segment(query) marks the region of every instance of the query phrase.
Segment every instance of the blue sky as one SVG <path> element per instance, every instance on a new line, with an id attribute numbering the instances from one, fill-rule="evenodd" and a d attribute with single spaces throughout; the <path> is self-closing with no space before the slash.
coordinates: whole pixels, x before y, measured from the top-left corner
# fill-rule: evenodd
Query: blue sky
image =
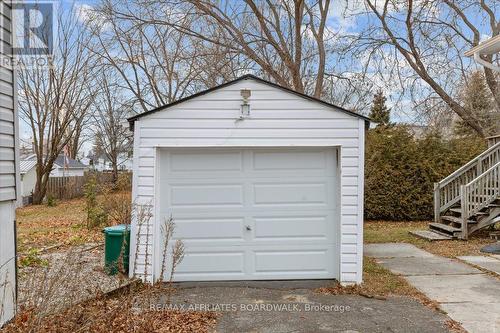
<path id="1" fill-rule="evenodd" d="M 371 17 L 363 14 L 366 10 L 362 0 L 349 0 L 349 5 L 347 5 L 347 0 L 333 0 L 330 10 L 330 15 L 328 21 L 329 29 L 334 32 L 340 32 L 351 35 L 356 35 L 365 29 L 370 23 Z M 412 122 L 415 117 L 413 110 L 413 105 L 408 92 L 389 76 L 390 69 L 387 69 L 387 74 L 375 75 L 375 68 L 369 68 L 368 73 L 373 83 L 384 90 L 388 99 L 388 104 L 394 108 L 393 116 L 394 120 L 401 122 Z M 76 15 L 81 19 L 85 18 L 85 9 L 95 6 L 98 2 L 94 0 L 78 1 L 77 2 L 62 0 L 62 6 L 70 8 L 74 3 L 77 10 Z M 361 71 L 364 64 L 362 62 L 354 63 L 349 63 L 344 69 L 342 64 L 335 63 L 337 60 L 334 54 L 329 57 L 328 61 L 330 65 L 334 65 L 349 74 L 349 70 L 353 75 Z M 482 33 L 486 32 L 486 21 L 479 15 L 475 15 L 472 22 L 479 25 Z M 389 46 L 382 49 L 384 56 L 395 58 L 395 60 L 401 58 Z M 21 120 L 21 136 L 24 140 L 31 136 L 29 128 Z M 463 61 L 467 64 L 471 64 L 470 60 L 464 57 Z M 425 91 L 426 85 L 424 84 L 419 86 Z M 403 70 L 412 71 L 407 66 Z M 484 35 L 483 39 L 488 36 Z"/>

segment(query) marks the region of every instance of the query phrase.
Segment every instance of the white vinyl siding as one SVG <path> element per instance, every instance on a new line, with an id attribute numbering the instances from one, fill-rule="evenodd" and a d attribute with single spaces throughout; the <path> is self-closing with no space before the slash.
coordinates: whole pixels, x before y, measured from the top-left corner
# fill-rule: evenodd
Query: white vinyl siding
<path id="1" fill-rule="evenodd" d="M 18 157 L 18 126 L 15 90 L 16 82 L 13 68 L 7 67 L 8 62 L 1 60 L 0 65 L 0 217 L 0 315 L 0 327 L 15 315 L 16 279 L 15 238 L 15 202 L 19 188 L 18 165 L 16 161 Z M 12 57 L 12 34 L 10 1 L 1 1 L 0 6 L 0 58 Z"/>
<path id="2" fill-rule="evenodd" d="M 341 224 L 339 280 L 344 283 L 361 283 L 362 248 L 364 140 L 365 120 L 333 108 L 252 79 L 246 79 L 148 115 L 142 117 L 135 121 L 134 130 L 134 154 L 133 197 L 136 204 L 151 204 L 155 212 L 155 199 L 159 194 L 155 177 L 155 167 L 160 147 L 339 147 L 341 176 L 340 180 Z M 151 280 L 155 253 L 151 250 L 159 248 L 154 244 L 155 216 L 152 217 L 149 227 L 142 227 L 136 271 L 140 275 L 146 272 L 145 278 Z M 251 108 L 250 117 L 239 121 L 241 100 L 240 89 L 251 89 L 250 104 Z M 148 245 L 148 258 L 145 254 L 146 241 Z M 132 244 L 132 253 L 137 247 Z"/>
<path id="3" fill-rule="evenodd" d="M 14 105 L 15 105 L 14 96 L 14 77 L 12 68 L 5 67 L 5 62 L 0 63 L 0 201 L 8 201 L 16 199 L 16 189 L 15 185 L 16 181 L 15 152 L 15 129 L 16 125 Z M 2 1 L 0 8 L 1 17 L 0 24 L 0 49 L 1 57 L 7 56 L 11 56 L 11 48 L 12 42 L 10 17 L 11 13 L 10 6 Z"/>

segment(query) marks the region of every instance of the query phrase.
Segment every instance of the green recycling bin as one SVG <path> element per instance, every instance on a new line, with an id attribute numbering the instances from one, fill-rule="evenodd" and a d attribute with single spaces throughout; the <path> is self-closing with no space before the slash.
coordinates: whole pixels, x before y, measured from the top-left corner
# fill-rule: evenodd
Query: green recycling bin
<path id="1" fill-rule="evenodd" d="M 127 273 L 129 268 L 129 259 L 130 237 L 130 225 L 117 225 L 104 228 L 103 232 L 105 236 L 105 270 L 108 275 L 115 275 L 119 270 L 123 270 L 124 273 Z"/>

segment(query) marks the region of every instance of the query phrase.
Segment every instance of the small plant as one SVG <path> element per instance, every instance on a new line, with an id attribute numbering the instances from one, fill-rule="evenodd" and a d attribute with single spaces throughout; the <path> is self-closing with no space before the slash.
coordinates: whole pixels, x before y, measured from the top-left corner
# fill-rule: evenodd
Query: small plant
<path id="1" fill-rule="evenodd" d="M 47 206 L 50 207 L 55 207 L 57 204 L 56 200 L 52 194 L 48 194 L 47 199 Z"/>
<path id="2" fill-rule="evenodd" d="M 132 209 L 132 204 L 131 193 L 127 191 L 121 191 L 117 193 L 112 193 L 112 187 L 109 185 L 102 188 L 101 206 L 108 216 L 108 218 L 112 224 L 123 224 L 128 225 L 131 223 Z"/>
<path id="3" fill-rule="evenodd" d="M 125 172 L 119 174 L 115 184 L 115 190 L 120 191 L 131 191 L 132 184 L 131 183 L 131 173 L 129 172 Z"/>
<path id="4" fill-rule="evenodd" d="M 108 219 L 108 215 L 103 208 L 101 204 L 100 205 L 97 198 L 99 191 L 99 186 L 97 182 L 97 178 L 93 174 L 84 186 L 84 193 L 86 200 L 87 224 L 87 228 L 90 229 L 102 226 L 107 224 Z"/>
<path id="5" fill-rule="evenodd" d="M 19 262 L 20 266 L 25 267 L 47 267 L 48 265 L 48 260 L 42 259 L 40 256 L 40 250 L 35 248 L 30 248 L 27 252 L 26 254 L 20 256 Z"/>
<path id="6" fill-rule="evenodd" d="M 182 241 L 178 239 L 172 247 L 169 277 L 168 283 L 167 294 L 167 301 L 170 302 L 170 298 L 173 291 L 173 278 L 177 267 L 183 259 L 185 254 L 185 247 Z M 168 267 L 168 246 L 173 236 L 175 229 L 175 225 L 172 215 L 168 219 L 167 218 L 162 226 L 163 243 L 162 262 L 161 272 L 160 275 L 160 279 L 165 279 L 165 273 Z"/>
<path id="7" fill-rule="evenodd" d="M 78 245 L 85 244 L 86 240 L 83 237 L 75 235 L 76 236 L 72 236 L 69 240 L 69 244 L 74 245 Z"/>

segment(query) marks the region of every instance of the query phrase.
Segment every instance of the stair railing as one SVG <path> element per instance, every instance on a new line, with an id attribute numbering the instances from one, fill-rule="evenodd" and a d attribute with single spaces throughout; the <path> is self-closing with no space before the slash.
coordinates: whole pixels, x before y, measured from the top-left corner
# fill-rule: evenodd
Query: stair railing
<path id="1" fill-rule="evenodd" d="M 467 227 L 468 225 L 467 220 L 482 209 L 485 208 L 500 196 L 500 162 L 499 162 L 472 181 L 465 185 L 462 185 L 460 190 L 461 194 L 462 226 L 462 238 L 466 239 L 468 234 Z"/>
<path id="2" fill-rule="evenodd" d="M 435 222 L 440 222 L 440 217 L 442 213 L 455 204 L 461 201 L 461 186 L 470 183 L 488 169 L 500 162 L 500 142 L 498 142 L 457 170 L 439 182 L 434 184 L 434 212 Z"/>

